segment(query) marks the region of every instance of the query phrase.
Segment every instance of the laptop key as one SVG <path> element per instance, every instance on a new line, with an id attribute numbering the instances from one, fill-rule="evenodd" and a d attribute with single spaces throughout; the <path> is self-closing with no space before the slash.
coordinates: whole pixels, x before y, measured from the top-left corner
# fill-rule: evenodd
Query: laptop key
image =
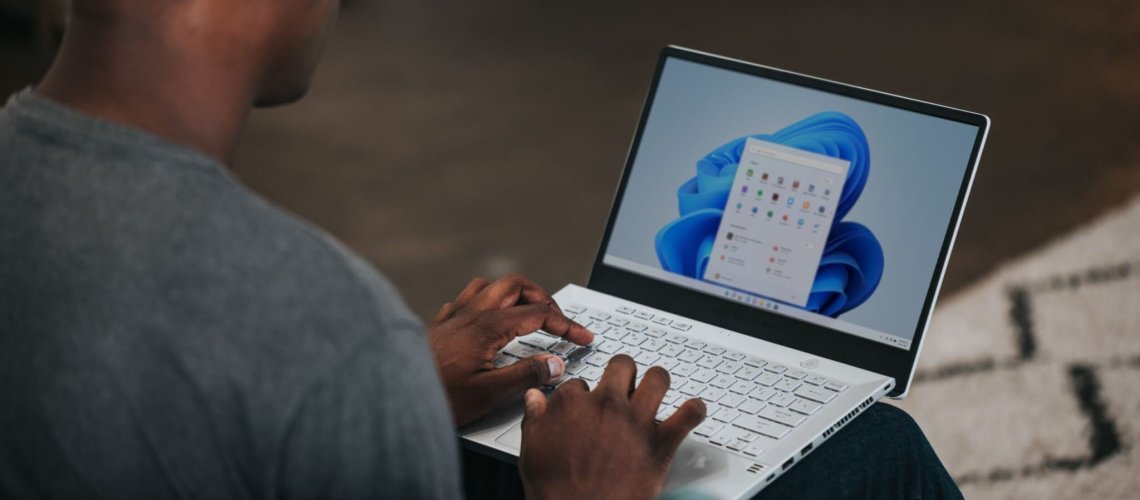
<path id="1" fill-rule="evenodd" d="M 600 311 L 591 311 L 586 315 L 591 319 L 599 321 L 604 321 L 608 320 L 611 316 L 610 314 Z"/>
<path id="2" fill-rule="evenodd" d="M 710 437 L 714 435 L 725 427 L 723 424 L 713 421 L 711 422 L 707 420 L 695 429 L 694 429 L 693 433 L 699 436 L 706 437 Z"/>
<path id="3" fill-rule="evenodd" d="M 725 353 L 726 349 L 722 347 L 716 346 L 705 347 L 704 352 L 712 355 L 719 356 Z"/>
<path id="4" fill-rule="evenodd" d="M 648 326 L 642 323 L 633 322 L 624 328 L 626 329 L 635 332 L 639 333 L 644 332 L 648 329 Z"/>
<path id="5" fill-rule="evenodd" d="M 821 406 L 820 404 L 802 399 L 798 398 L 787 407 L 789 409 L 805 415 L 813 415 Z"/>
<path id="6" fill-rule="evenodd" d="M 680 392 L 688 396 L 698 396 L 706 387 L 702 384 L 697 382 L 689 381 L 680 388 Z"/>
<path id="7" fill-rule="evenodd" d="M 769 372 L 765 372 L 758 376 L 754 381 L 759 384 L 765 386 L 770 387 L 781 380 L 781 377 L 775 374 Z"/>
<path id="8" fill-rule="evenodd" d="M 774 373 L 779 374 L 783 374 L 788 370 L 787 367 L 781 365 L 770 363 L 765 366 L 764 370 Z"/>
<path id="9" fill-rule="evenodd" d="M 794 402 L 795 398 L 787 393 L 778 392 L 775 396 L 771 397 L 768 401 L 770 405 L 781 407 L 785 407 Z"/>
<path id="10" fill-rule="evenodd" d="M 672 370 L 680 363 L 676 360 L 671 358 L 660 358 L 654 365 L 659 366 L 672 373 Z"/>
<path id="11" fill-rule="evenodd" d="M 649 320 L 653 319 L 655 315 L 647 311 L 638 311 L 634 313 L 634 317 L 643 320 Z"/>
<path id="12" fill-rule="evenodd" d="M 660 349 L 659 352 L 661 355 L 669 357 L 676 357 L 685 351 L 682 347 L 675 344 L 667 344 Z"/>
<path id="13" fill-rule="evenodd" d="M 688 341 L 688 338 L 683 335 L 675 333 L 672 333 L 666 336 L 666 340 L 672 343 L 677 344 L 683 344 Z"/>
<path id="14" fill-rule="evenodd" d="M 559 343 L 561 339 L 555 338 L 551 338 L 543 335 L 535 334 L 524 336 L 519 338 L 519 342 L 543 350 L 547 350 Z"/>
<path id="15" fill-rule="evenodd" d="M 786 378 L 782 379 L 773 386 L 773 388 L 786 392 L 791 392 L 797 389 L 802 383 L 793 379 Z"/>
<path id="16" fill-rule="evenodd" d="M 666 326 L 670 325 L 672 322 L 672 320 L 664 317 L 658 316 L 660 317 L 653 318 L 652 321 L 654 323 Z"/>
<path id="17" fill-rule="evenodd" d="M 757 443 L 753 443 L 745 447 L 742 451 L 743 453 L 750 456 L 757 457 L 761 455 L 765 450 Z"/>
<path id="18" fill-rule="evenodd" d="M 764 418 L 775 421 L 790 427 L 796 427 L 807 418 L 800 414 L 780 408 L 770 406 L 760 411 L 758 415 Z"/>
<path id="19" fill-rule="evenodd" d="M 770 388 L 762 388 L 749 394 L 749 397 L 761 401 L 767 401 L 778 393 L 775 390 Z"/>
<path id="20" fill-rule="evenodd" d="M 495 356 L 493 363 L 494 368 L 500 368 L 511 365 L 518 361 L 518 358 L 508 355 L 500 353 Z"/>
<path id="21" fill-rule="evenodd" d="M 744 396 L 730 392 L 721 397 L 718 403 L 726 407 L 732 408 L 736 408 L 747 400 L 749 399 Z"/>
<path id="22" fill-rule="evenodd" d="M 762 369 L 746 365 L 736 372 L 734 375 L 738 378 L 748 381 L 754 380 L 758 376 L 763 372 L 760 370 Z"/>
<path id="23" fill-rule="evenodd" d="M 732 392 L 743 395 L 747 395 L 757 388 L 757 385 L 743 380 L 738 380 L 728 389 Z"/>
<path id="24" fill-rule="evenodd" d="M 698 395 L 709 404 L 717 402 L 718 400 L 726 394 L 726 391 L 722 389 L 714 387 L 707 387 Z"/>
<path id="25" fill-rule="evenodd" d="M 698 366 L 705 368 L 711 369 L 715 368 L 722 363 L 722 359 L 717 356 L 713 355 L 705 355 L 697 361 Z"/>
<path id="26" fill-rule="evenodd" d="M 739 363 L 731 361 L 726 361 L 717 367 L 717 371 L 723 373 L 730 375 L 735 373 L 742 368 Z"/>
<path id="27" fill-rule="evenodd" d="M 674 368 L 671 372 L 676 375 L 682 377 L 688 377 L 698 371 L 698 369 L 695 365 L 684 363 L 685 364 L 680 364 Z"/>
<path id="28" fill-rule="evenodd" d="M 691 328 L 693 326 L 687 323 L 679 322 L 675 322 L 670 326 L 673 328 L 682 331 L 689 331 Z"/>
<path id="29" fill-rule="evenodd" d="M 644 333 L 647 335 L 654 338 L 662 338 L 666 336 L 668 332 L 658 328 L 650 328 Z"/>
<path id="30" fill-rule="evenodd" d="M 741 362 L 747 357 L 742 353 L 733 351 L 729 351 L 722 356 L 731 361 L 737 362 Z"/>
<path id="31" fill-rule="evenodd" d="M 722 389 L 727 389 L 733 385 L 737 381 L 729 375 L 725 374 L 718 374 L 710 383 L 711 385 Z"/>
<path id="32" fill-rule="evenodd" d="M 767 406 L 767 404 L 763 402 L 754 399 L 749 398 L 738 407 L 739 411 L 749 414 L 754 415 Z"/>
<path id="33" fill-rule="evenodd" d="M 591 382 L 597 382 L 605 371 L 601 368 L 596 366 L 588 366 L 578 374 L 579 377 Z"/>
<path id="34" fill-rule="evenodd" d="M 704 356 L 700 351 L 690 349 L 682 352 L 677 358 L 681 361 L 687 363 L 694 363 Z"/>
<path id="35" fill-rule="evenodd" d="M 706 369 L 698 369 L 698 371 L 691 375 L 690 378 L 695 381 L 702 383 L 707 383 L 714 379 L 717 375 L 714 371 Z"/>
<path id="36" fill-rule="evenodd" d="M 643 350 L 652 352 L 656 352 L 660 349 L 666 345 L 666 343 L 664 340 L 655 338 L 648 338 L 641 344 L 638 346 Z"/>
<path id="37" fill-rule="evenodd" d="M 625 306 L 620 306 L 616 308 L 616 312 L 623 314 L 628 314 L 627 315 L 635 313 L 635 309 L 631 307 Z"/>
<path id="38" fill-rule="evenodd" d="M 703 350 L 707 345 L 706 343 L 693 339 L 695 340 L 689 340 L 686 344 L 686 346 L 692 349 L 699 350 Z"/>
<path id="39" fill-rule="evenodd" d="M 737 426 L 756 433 L 776 439 L 780 439 L 789 433 L 791 428 L 772 421 L 752 416 L 746 415 L 738 418 L 734 421 L 733 425 Z"/>
<path id="40" fill-rule="evenodd" d="M 795 370 L 797 371 L 792 371 L 785 374 L 785 377 L 791 378 L 797 380 L 803 380 L 807 375 L 807 373 L 801 370 Z"/>
<path id="41" fill-rule="evenodd" d="M 830 381 L 826 378 L 821 376 L 815 375 L 810 375 L 804 378 L 804 382 L 814 385 L 819 386 L 824 385 Z"/>
<path id="42" fill-rule="evenodd" d="M 767 363 L 767 361 L 758 358 L 752 357 L 747 357 L 744 361 L 745 364 L 753 367 L 760 368 L 764 367 Z"/>
<path id="43" fill-rule="evenodd" d="M 795 393 L 795 395 L 808 400 L 814 401 L 818 403 L 825 404 L 829 402 L 836 397 L 836 393 L 831 391 L 808 385 L 799 388 Z"/>
<path id="44" fill-rule="evenodd" d="M 824 387 L 829 390 L 836 392 L 841 392 L 847 389 L 848 385 L 832 381 L 825 384 L 824 383 Z"/>
<path id="45" fill-rule="evenodd" d="M 584 306 L 577 304 L 573 304 L 566 306 L 564 310 L 570 313 L 575 314 L 580 314 L 586 311 L 586 309 Z"/>

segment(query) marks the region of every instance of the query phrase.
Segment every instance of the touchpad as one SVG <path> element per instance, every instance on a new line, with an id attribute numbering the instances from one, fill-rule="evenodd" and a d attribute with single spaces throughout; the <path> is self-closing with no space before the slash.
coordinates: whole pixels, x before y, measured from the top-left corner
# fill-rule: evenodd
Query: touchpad
<path id="1" fill-rule="evenodd" d="M 516 451 L 520 450 L 521 446 L 521 422 L 513 426 L 508 430 L 496 438 L 496 442 L 506 446 L 510 447 Z"/>

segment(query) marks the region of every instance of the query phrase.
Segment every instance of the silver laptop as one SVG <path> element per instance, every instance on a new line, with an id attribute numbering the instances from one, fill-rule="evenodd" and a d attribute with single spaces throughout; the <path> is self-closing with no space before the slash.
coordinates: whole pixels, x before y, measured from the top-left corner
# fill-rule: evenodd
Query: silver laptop
<path id="1" fill-rule="evenodd" d="M 597 334 L 593 346 L 579 347 L 540 332 L 513 340 L 494 360 L 499 367 L 543 351 L 566 357 L 568 374 L 595 386 L 611 356 L 625 352 L 637 362 L 640 376 L 649 366 L 660 365 L 672 373 L 672 385 L 659 409 L 658 420 L 666 419 L 685 400 L 699 396 L 707 402 L 708 418 L 686 439 L 674 461 L 666 489 L 693 491 L 721 499 L 753 496 L 811 452 L 828 453 L 824 442 L 880 398 L 906 395 L 989 125 L 986 116 L 676 47 L 666 47 L 661 55 L 587 287 L 568 285 L 554 295 L 567 314 Z M 522 404 L 517 400 L 461 430 L 465 447 L 514 461 L 519 453 Z"/>

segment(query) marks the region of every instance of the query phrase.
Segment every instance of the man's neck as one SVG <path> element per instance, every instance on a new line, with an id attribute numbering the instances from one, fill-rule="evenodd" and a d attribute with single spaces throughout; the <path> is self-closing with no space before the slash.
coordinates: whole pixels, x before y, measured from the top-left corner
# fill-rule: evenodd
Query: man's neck
<path id="1" fill-rule="evenodd" d="M 252 81 L 249 62 L 236 57 L 223 61 L 227 67 L 222 67 L 211 57 L 203 57 L 171 40 L 156 38 L 151 30 L 124 30 L 73 22 L 68 28 L 56 61 L 36 89 L 40 94 L 85 113 L 113 122 L 140 129 L 199 151 L 227 165 L 232 161 L 241 129 L 252 105 Z"/>

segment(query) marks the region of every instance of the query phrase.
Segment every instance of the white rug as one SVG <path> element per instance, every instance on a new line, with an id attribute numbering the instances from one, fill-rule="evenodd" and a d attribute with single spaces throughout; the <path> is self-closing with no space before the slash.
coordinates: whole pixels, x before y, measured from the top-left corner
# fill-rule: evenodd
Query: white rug
<path id="1" fill-rule="evenodd" d="M 1140 201 L 1139 197 L 1125 207 L 1032 254 L 1009 263 L 979 283 L 938 304 L 910 397 L 896 404 L 914 415 L 968 498 L 1112 498 L 1140 498 L 1140 365 Z"/>

